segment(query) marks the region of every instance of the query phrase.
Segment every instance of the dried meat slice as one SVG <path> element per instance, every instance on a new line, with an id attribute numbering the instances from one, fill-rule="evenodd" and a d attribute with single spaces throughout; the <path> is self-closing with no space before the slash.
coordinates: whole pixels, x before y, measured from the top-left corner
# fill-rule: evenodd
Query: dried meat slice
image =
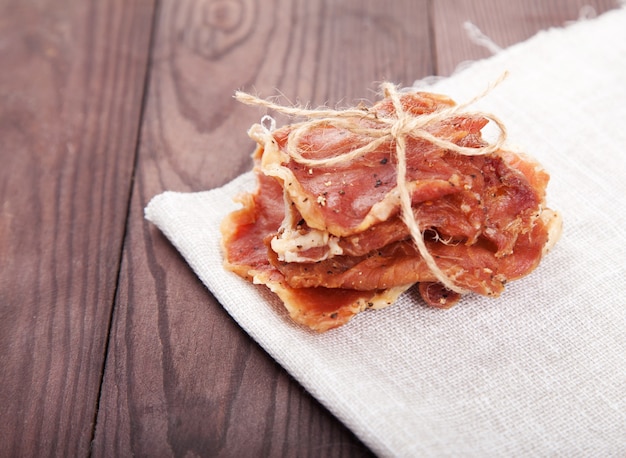
<path id="1" fill-rule="evenodd" d="M 368 144 L 386 124 L 375 124 L 372 119 L 394 118 L 387 101 L 383 101 L 368 111 L 369 116 L 350 120 L 363 128 L 365 132 L 351 130 L 336 122 L 319 123 L 300 136 L 296 126 L 287 126 L 270 133 L 259 125 L 252 128 L 250 134 L 264 149 L 261 168 L 264 174 L 277 177 L 281 182 L 294 208 L 310 228 L 328 232 L 336 236 L 348 236 L 362 231 L 397 214 L 399 210 L 399 196 L 396 188 L 397 174 L 395 159 L 396 142 L 392 139 L 381 141 L 374 150 L 365 155 L 343 163 L 313 166 L 291 157 L 288 151 L 295 141 L 298 150 L 305 159 L 321 160 L 342 156 Z M 422 138 L 408 138 L 409 158 L 407 184 L 414 203 L 434 200 L 444 195 L 457 193 L 470 183 L 469 176 L 459 174 L 454 164 L 449 164 L 447 160 L 452 157 L 443 149 Z M 477 148 L 484 145 L 479 133 L 488 121 L 479 116 L 453 116 L 423 128 L 434 136 L 464 147 Z M 423 93 L 412 93 L 401 97 L 405 107 L 411 112 L 428 114 L 454 103 L 450 99 Z"/>
<path id="2" fill-rule="evenodd" d="M 432 230 L 443 240 L 456 243 L 473 244 L 480 235 L 493 242 L 497 257 L 510 254 L 515 244 L 517 236 L 530 228 L 544 205 L 548 175 L 533 161 L 526 157 L 510 152 L 501 151 L 496 154 L 474 157 L 456 155 L 446 160 L 449 165 L 454 165 L 456 173 L 468 177 L 466 185 L 450 193 L 413 203 L 414 218 L 420 223 L 420 230 Z M 362 255 L 395 241 L 409 237 L 408 229 L 400 217 L 396 215 L 363 231 L 344 237 L 338 237 L 328 232 L 310 228 L 298 212 L 292 209 L 296 223 L 283 228 L 272 241 L 272 247 L 282 262 L 310 262 L 319 261 L 338 255 Z M 425 186 L 432 184 L 424 181 Z"/>
<path id="3" fill-rule="evenodd" d="M 393 243 L 362 256 L 337 256 L 326 260 L 313 263 L 290 263 L 278 261 L 276 256 L 270 256 L 270 262 L 284 275 L 286 283 L 295 288 L 322 286 L 328 288 L 348 288 L 358 290 L 369 290 L 395 287 L 401 285 L 425 282 L 437 282 L 437 279 L 410 239 Z M 503 291 L 506 282 L 517 279 L 531 272 L 538 264 L 548 240 L 550 219 L 546 224 L 540 219 L 530 231 L 516 238 L 515 248 L 509 256 L 498 256 L 489 241 L 482 239 L 470 245 L 461 243 L 445 244 L 434 238 L 427 239 L 427 247 L 438 263 L 441 270 L 463 288 L 482 295 L 497 296 Z"/>
<path id="4" fill-rule="evenodd" d="M 237 201 L 241 204 L 242 208 L 231 213 L 222 221 L 220 229 L 222 234 L 221 241 L 225 268 L 234 272 L 252 282 L 254 273 L 273 269 L 269 262 L 265 240 L 276 231 L 284 216 L 283 192 L 278 182 L 272 178 L 257 173 L 258 187 L 254 193 L 245 193 L 237 197 Z"/>
<path id="5" fill-rule="evenodd" d="M 308 327 L 313 330 L 323 332 L 341 326 L 346 323 L 357 314 L 368 309 L 380 309 L 392 305 L 402 293 L 412 286 L 411 284 L 382 290 L 362 291 L 343 288 L 326 288 L 322 287 L 300 288 L 293 288 L 288 286 L 278 271 L 266 271 L 255 276 L 255 282 L 265 285 L 280 298 L 293 321 Z"/>

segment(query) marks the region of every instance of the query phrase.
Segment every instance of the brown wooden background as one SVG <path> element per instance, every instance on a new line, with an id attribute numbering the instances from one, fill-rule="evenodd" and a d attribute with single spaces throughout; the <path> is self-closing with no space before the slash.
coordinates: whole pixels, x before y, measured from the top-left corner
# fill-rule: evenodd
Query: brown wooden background
<path id="1" fill-rule="evenodd" d="M 512 45 L 543 29 L 616 7 L 614 0 L 336 0 L 0 0 L 0 456 L 364 456 L 370 452 L 245 334 L 210 295 L 163 236 L 143 219 L 143 207 L 152 196 L 165 190 L 198 191 L 220 186 L 249 168 L 252 144 L 244 132 L 262 113 L 239 105 L 231 97 L 238 88 L 269 96 L 280 90 L 287 100 L 336 105 L 372 98 L 379 82 L 387 79 L 406 86 L 427 75 L 449 75 L 461 62 L 488 56 L 490 51 L 469 41 L 463 23 L 470 20 L 500 47 Z"/>

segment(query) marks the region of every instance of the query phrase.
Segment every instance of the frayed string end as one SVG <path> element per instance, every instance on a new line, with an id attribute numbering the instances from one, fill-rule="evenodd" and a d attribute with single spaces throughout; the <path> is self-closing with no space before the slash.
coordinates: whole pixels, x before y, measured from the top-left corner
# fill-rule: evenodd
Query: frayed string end
<path id="1" fill-rule="evenodd" d="M 483 47 L 490 51 L 493 55 L 497 54 L 504 49 L 499 46 L 490 38 L 481 31 L 480 28 L 470 21 L 465 21 L 463 26 L 471 42 L 475 44 Z"/>

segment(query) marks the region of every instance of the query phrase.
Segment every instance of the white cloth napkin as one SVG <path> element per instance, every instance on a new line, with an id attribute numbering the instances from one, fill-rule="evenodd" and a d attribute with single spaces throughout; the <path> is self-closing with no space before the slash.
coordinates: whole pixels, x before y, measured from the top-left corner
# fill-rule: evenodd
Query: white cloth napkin
<path id="1" fill-rule="evenodd" d="M 219 223 L 235 207 L 232 196 L 255 187 L 254 177 L 247 173 L 220 189 L 190 194 L 166 192 L 155 197 L 146 208 L 146 217 L 159 227 L 177 248 L 203 282 L 244 329 L 298 381 L 380 456 L 626 456 L 626 8 L 563 28 L 546 31 L 433 85 L 429 90 L 446 93 L 459 102 L 469 100 L 507 70 L 510 77 L 473 107 L 494 113 L 508 125 L 510 142 L 536 157 L 552 175 L 548 193 L 549 206 L 562 212 L 565 225 L 561 240 L 533 274 L 510 284 L 499 300 L 470 296 L 448 311 L 423 307 L 415 294 L 407 293 L 389 309 L 364 312 L 340 328 L 320 335 L 291 324 L 279 301 L 263 287 L 254 286 L 222 269 Z"/>

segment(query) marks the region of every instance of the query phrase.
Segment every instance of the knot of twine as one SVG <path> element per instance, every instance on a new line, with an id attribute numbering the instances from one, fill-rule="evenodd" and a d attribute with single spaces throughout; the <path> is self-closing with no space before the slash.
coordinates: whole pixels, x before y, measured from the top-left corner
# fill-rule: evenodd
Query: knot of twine
<path id="1" fill-rule="evenodd" d="M 390 99 L 395 111 L 395 117 L 379 117 L 377 113 L 366 108 L 351 108 L 343 110 L 335 110 L 326 108 L 316 109 L 283 106 L 240 91 L 235 92 L 235 99 L 247 105 L 264 107 L 292 117 L 304 117 L 308 120 L 292 125 L 285 148 L 288 155 L 298 163 L 309 166 L 330 166 L 354 160 L 377 150 L 379 146 L 391 141 L 395 142 L 395 151 L 397 166 L 397 176 L 396 185 L 400 200 L 401 218 L 408 229 L 420 254 L 433 274 L 447 289 L 462 294 L 470 292 L 455 284 L 439 267 L 427 248 L 421 231 L 412 210 L 411 199 L 407 184 L 406 137 L 422 139 L 440 148 L 469 156 L 485 155 L 498 151 L 506 141 L 506 129 L 503 123 L 494 115 L 484 112 L 469 112 L 464 109 L 483 97 L 507 77 L 506 72 L 497 80 L 488 86 L 486 90 L 463 104 L 440 108 L 431 113 L 415 116 L 404 110 L 401 101 L 401 95 L 396 86 L 388 82 L 382 83 L 381 88 L 385 97 Z M 481 147 L 464 147 L 431 134 L 426 128 L 461 113 L 467 116 L 480 116 L 494 123 L 499 131 L 496 141 Z M 343 129 L 368 139 L 367 143 L 348 152 L 331 157 L 319 159 L 304 158 L 299 148 L 300 139 L 317 127 L 332 126 L 338 129 Z M 270 121 L 270 129 L 263 127 L 269 134 L 275 127 L 275 122 L 270 116 L 264 116 L 263 121 Z M 363 125 L 361 119 L 368 119 L 368 125 Z"/>

